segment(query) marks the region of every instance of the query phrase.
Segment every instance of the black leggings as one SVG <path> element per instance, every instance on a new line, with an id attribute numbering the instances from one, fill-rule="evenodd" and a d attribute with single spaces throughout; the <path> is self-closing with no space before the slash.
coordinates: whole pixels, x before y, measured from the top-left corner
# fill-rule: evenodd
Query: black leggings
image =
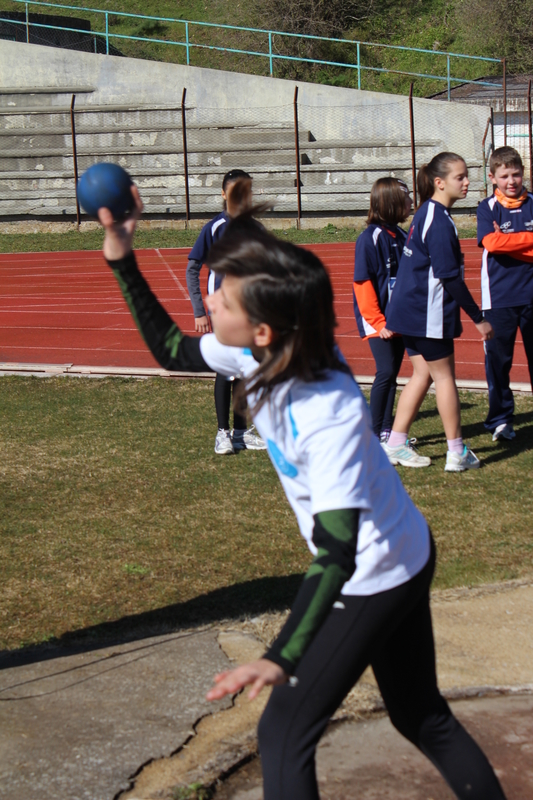
<path id="1" fill-rule="evenodd" d="M 296 687 L 286 684 L 274 688 L 259 725 L 259 743 L 262 762 L 265 800 L 315 800 L 319 798 L 315 772 L 315 748 L 330 718 L 367 666 L 371 664 L 393 725 L 432 761 L 460 800 L 504 800 L 503 791 L 485 755 L 453 715 L 437 688 L 433 634 L 429 603 L 429 589 L 434 567 L 434 549 L 430 561 L 420 573 L 402 586 L 371 596 L 340 596 L 344 609 L 333 609 L 302 659 L 295 674 L 298 680 Z"/>
<path id="2" fill-rule="evenodd" d="M 217 373 L 215 380 L 214 394 L 218 428 L 220 429 L 229 430 L 230 426 L 229 422 L 232 397 L 232 386 L 234 395 L 235 391 L 240 382 L 237 380 L 230 381 L 224 376 Z M 234 429 L 238 430 L 242 430 L 246 429 L 246 418 L 234 411 Z"/>
<path id="3" fill-rule="evenodd" d="M 402 337 L 394 337 L 388 340 L 377 337 L 373 337 L 368 340 L 376 365 L 376 374 L 372 385 L 370 397 L 370 406 L 372 418 L 373 431 L 378 436 L 384 430 L 388 431 L 392 429 L 394 403 L 397 385 L 396 379 L 400 370 L 405 349 Z"/>

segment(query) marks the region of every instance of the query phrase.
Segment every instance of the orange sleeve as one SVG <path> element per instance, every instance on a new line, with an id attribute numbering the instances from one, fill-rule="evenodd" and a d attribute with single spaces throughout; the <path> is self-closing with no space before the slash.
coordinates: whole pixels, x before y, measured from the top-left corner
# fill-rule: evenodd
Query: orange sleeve
<path id="1" fill-rule="evenodd" d="M 353 287 L 360 314 L 369 325 L 378 333 L 386 326 L 386 320 L 384 315 L 381 310 L 378 298 L 371 280 L 353 282 Z"/>
<path id="2" fill-rule="evenodd" d="M 533 262 L 533 232 L 519 232 L 507 234 L 495 232 L 485 236 L 482 241 L 484 247 L 489 253 L 506 254 L 518 260 Z"/>

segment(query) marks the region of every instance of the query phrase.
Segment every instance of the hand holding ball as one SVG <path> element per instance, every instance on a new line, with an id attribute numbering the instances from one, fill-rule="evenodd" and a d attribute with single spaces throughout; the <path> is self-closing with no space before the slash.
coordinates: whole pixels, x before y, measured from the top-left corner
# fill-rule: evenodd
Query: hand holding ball
<path id="1" fill-rule="evenodd" d="M 135 205 L 131 189 L 133 182 L 130 176 L 123 168 L 116 164 L 103 162 L 92 165 L 82 176 L 78 184 L 78 198 L 81 205 L 88 215 L 97 217 L 99 208 L 106 208 L 110 210 L 115 220 L 123 219 L 131 212 Z"/>

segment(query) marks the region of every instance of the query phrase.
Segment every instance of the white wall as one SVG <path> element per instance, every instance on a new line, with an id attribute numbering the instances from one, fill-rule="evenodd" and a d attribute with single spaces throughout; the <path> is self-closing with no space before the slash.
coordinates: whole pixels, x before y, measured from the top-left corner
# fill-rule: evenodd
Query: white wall
<path id="1" fill-rule="evenodd" d="M 253 109 L 286 106 L 286 114 L 291 115 L 295 83 L 280 79 L 134 59 L 92 54 L 22 43 L 2 41 L 0 49 L 0 86 L 8 89 L 38 87 L 94 87 L 95 92 L 78 96 L 77 104 L 139 104 L 180 105 L 183 87 L 187 87 L 187 107 L 196 107 L 204 120 L 207 109 L 228 114 L 234 122 L 238 120 L 239 108 L 247 118 Z M 319 137 L 372 141 L 409 141 L 409 118 L 408 99 L 401 96 L 300 82 L 298 98 L 302 125 L 316 132 Z M 488 107 L 414 98 L 414 111 L 417 140 L 441 140 L 447 150 L 457 151 L 469 159 L 480 159 L 479 142 L 482 138 L 489 111 Z M 354 122 L 353 108 L 361 110 Z M 57 104 L 65 103 L 64 98 L 55 98 Z"/>

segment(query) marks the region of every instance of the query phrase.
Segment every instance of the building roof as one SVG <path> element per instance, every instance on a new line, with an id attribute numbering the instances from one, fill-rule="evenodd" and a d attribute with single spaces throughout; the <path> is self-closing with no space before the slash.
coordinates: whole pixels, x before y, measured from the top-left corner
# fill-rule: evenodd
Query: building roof
<path id="1" fill-rule="evenodd" d="M 450 89 L 450 100 L 457 102 L 491 105 L 500 105 L 503 101 L 503 76 L 488 76 L 478 78 L 476 82 L 460 84 Z M 529 80 L 533 81 L 533 75 L 528 74 L 506 76 L 506 91 L 508 99 L 520 97 L 527 98 Z M 448 100 L 448 89 L 431 95 L 431 99 Z M 479 85 L 477 81 L 495 83 L 499 86 Z"/>

